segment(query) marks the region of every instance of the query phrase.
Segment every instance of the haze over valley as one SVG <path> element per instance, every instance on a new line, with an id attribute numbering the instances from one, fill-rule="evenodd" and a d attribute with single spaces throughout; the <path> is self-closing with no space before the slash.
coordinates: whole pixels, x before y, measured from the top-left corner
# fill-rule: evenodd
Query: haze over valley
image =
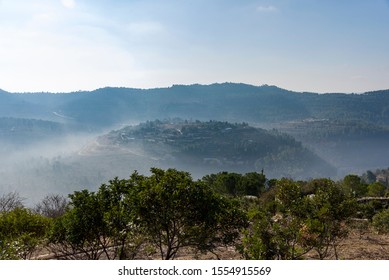
<path id="1" fill-rule="evenodd" d="M 288 177 L 298 179 L 329 177 L 336 179 L 351 173 L 362 175 L 365 171 L 389 167 L 389 152 L 386 147 L 389 139 L 389 91 L 385 90 L 360 94 L 324 94 L 293 92 L 273 86 L 255 86 L 244 84 L 224 83 L 207 85 L 176 85 L 168 88 L 144 89 L 120 88 L 104 88 L 93 91 L 85 91 L 69 93 L 18 93 L 0 92 L 0 151 L 2 155 L 0 193 L 17 191 L 32 204 L 48 193 L 60 193 L 65 195 L 75 190 L 86 188 L 95 189 L 114 177 L 126 178 L 135 170 L 148 175 L 150 167 L 173 168 L 189 171 L 196 179 L 211 173 L 226 171 L 243 173 L 250 172 L 264 172 L 268 178 Z"/>

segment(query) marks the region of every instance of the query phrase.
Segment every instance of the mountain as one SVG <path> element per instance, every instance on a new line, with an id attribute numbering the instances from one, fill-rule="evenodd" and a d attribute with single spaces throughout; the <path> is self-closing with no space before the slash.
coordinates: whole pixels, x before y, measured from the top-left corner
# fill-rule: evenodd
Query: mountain
<path id="1" fill-rule="evenodd" d="M 351 173 L 360 173 L 367 169 L 375 169 L 385 167 L 389 165 L 389 151 L 387 148 L 389 141 L 389 127 L 385 125 L 384 126 L 374 123 L 370 123 L 364 120 L 324 119 L 306 119 L 286 122 L 279 124 L 278 129 L 292 136 L 296 139 L 302 142 L 313 151 L 328 162 L 337 167 L 340 176 Z"/>
<path id="2" fill-rule="evenodd" d="M 293 92 L 273 86 L 255 86 L 243 84 L 223 83 L 225 84 L 197 85 L 175 85 L 169 88 L 144 89 L 120 88 L 104 88 L 93 91 L 84 91 L 68 93 L 14 93 L 0 92 L 0 116 L 8 117 L 12 109 L 18 106 L 36 108 L 45 108 L 44 112 L 52 118 L 52 112 L 59 112 L 77 121 L 97 126 L 113 124 L 121 120 L 133 119 L 142 120 L 170 118 L 179 117 L 186 119 L 194 118 L 199 119 L 221 119 L 229 121 L 243 121 L 265 123 L 274 123 L 282 121 L 310 118 L 323 118 L 363 120 L 383 125 L 389 125 L 389 90 L 378 91 L 361 94 L 322 94 Z M 30 109 L 28 112 L 31 118 L 35 118 L 35 111 Z M 105 120 L 101 125 L 100 120 Z"/>
<path id="3" fill-rule="evenodd" d="M 292 176 L 297 178 L 322 176 L 338 178 L 351 173 L 358 174 L 370 170 L 386 168 L 389 164 L 389 90 L 384 90 L 359 94 L 293 92 L 273 86 L 256 86 L 244 84 L 224 83 L 207 85 L 177 85 L 167 88 L 141 89 L 108 87 L 95 90 L 66 93 L 11 93 L 0 90 L 0 150 L 3 160 L 0 166 L 1 181 L 0 186 L 1 191 L 28 188 L 31 194 L 36 194 L 39 187 L 47 192 L 67 188 L 71 191 L 79 187 L 94 187 L 114 176 L 125 177 L 134 169 L 147 172 L 150 166 L 176 167 L 190 171 L 199 176 L 223 169 L 234 171 L 263 170 L 268 177 Z M 188 131 L 197 129 L 202 137 L 194 139 L 177 134 L 172 138 L 167 134 L 185 128 L 184 123 L 175 123 L 172 131 L 161 129 L 176 118 L 187 120 Z M 150 132 L 153 138 L 136 138 L 135 133 L 144 133 L 148 123 L 156 128 Z M 211 126 L 224 126 L 231 129 L 219 134 Z M 147 121 L 157 119 L 170 121 L 152 122 Z M 258 139 L 266 139 L 265 144 Z"/>
<path id="4" fill-rule="evenodd" d="M 321 94 L 305 92 L 295 92 L 268 85 L 258 86 L 230 83 L 205 85 L 175 85 L 169 88 L 141 89 L 108 87 L 90 91 L 51 94 L 47 93 L 35 93 L 13 94 L 2 92 L 0 96 L 0 116 L 7 116 L 41 119 L 62 123 L 82 131 L 103 132 L 113 128 L 120 128 L 125 125 L 138 123 L 156 119 L 172 119 L 177 117 L 182 119 L 207 121 L 211 120 L 234 122 L 246 122 L 253 126 L 270 129 L 275 128 L 296 138 L 338 169 L 340 176 L 349 173 L 356 173 L 389 165 L 389 150 L 385 148 L 389 140 L 388 132 L 389 124 L 389 90 L 384 90 L 359 94 L 351 94 L 335 93 Z"/>
<path id="5" fill-rule="evenodd" d="M 361 120 L 383 126 L 389 125 L 389 90 L 385 90 L 360 94 L 343 94 L 339 93 L 323 94 L 293 92 L 273 86 L 255 86 L 243 84 L 224 83 L 207 85 L 175 85 L 169 88 L 144 89 L 120 88 L 104 88 L 93 91 L 87 91 L 68 93 L 12 93 L 0 92 L 0 116 L 6 117 L 13 116 L 23 108 L 31 108 L 23 113 L 23 117 L 38 118 L 37 115 L 44 119 L 53 120 L 62 120 L 54 112 L 78 123 L 86 124 L 92 127 L 106 127 L 131 120 L 136 121 L 145 121 L 153 119 L 175 118 L 207 120 L 214 119 L 233 122 L 247 122 L 268 125 L 273 125 L 280 122 L 309 119 Z M 41 112 L 36 112 L 39 107 Z"/>
<path id="6" fill-rule="evenodd" d="M 27 144 L 32 143 L 35 141 L 40 141 L 45 140 L 49 138 L 62 136 L 66 133 L 63 125 L 59 123 L 48 121 L 39 120 L 31 119 L 27 119 L 4 117 L 0 117 L 0 141 L 4 143 L 5 142 L 16 144 Z"/>

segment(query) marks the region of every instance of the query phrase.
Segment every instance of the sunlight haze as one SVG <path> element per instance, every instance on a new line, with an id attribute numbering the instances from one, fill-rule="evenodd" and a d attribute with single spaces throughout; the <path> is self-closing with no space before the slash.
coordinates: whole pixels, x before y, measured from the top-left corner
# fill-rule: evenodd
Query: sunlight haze
<path id="1" fill-rule="evenodd" d="M 296 91 L 329 92 L 361 92 L 389 88 L 389 57 L 388 53 L 389 37 L 389 1 L 381 0 L 366 1 L 362 0 L 322 1 L 300 0 L 244 0 L 240 1 L 224 0 L 159 1 L 145 0 L 118 1 L 96 0 L 1 0 L 0 8 L 0 89 L 12 92 L 65 92 L 81 90 L 91 90 L 105 86 L 144 88 L 168 87 L 174 84 L 208 84 L 218 82 L 238 82 L 256 85 L 268 84 Z"/>

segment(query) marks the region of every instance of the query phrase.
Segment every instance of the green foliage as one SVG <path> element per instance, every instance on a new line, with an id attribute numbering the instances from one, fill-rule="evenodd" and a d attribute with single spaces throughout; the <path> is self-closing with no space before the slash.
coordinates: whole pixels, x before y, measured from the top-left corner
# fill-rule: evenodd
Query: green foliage
<path id="1" fill-rule="evenodd" d="M 244 195 L 247 195 L 258 196 L 265 191 L 266 178 L 262 171 L 262 173 L 252 172 L 251 172 L 244 174 L 240 182 L 241 188 L 243 191 Z"/>
<path id="2" fill-rule="evenodd" d="M 304 214 L 306 210 L 306 204 L 300 187 L 293 181 L 289 179 L 282 179 L 276 182 L 274 198 L 274 202 L 269 201 L 264 205 L 254 208 L 249 211 L 250 217 L 250 227 L 244 231 L 244 236 L 242 242 L 241 252 L 246 259 L 299 259 L 306 252 L 303 247 L 299 245 L 300 235 L 300 229 L 303 225 Z"/>
<path id="3" fill-rule="evenodd" d="M 350 197 L 360 197 L 365 196 L 368 190 L 367 185 L 363 182 L 359 176 L 355 175 L 348 175 L 344 177 L 342 184 L 343 189 L 346 194 Z"/>
<path id="4" fill-rule="evenodd" d="M 340 239 L 344 238 L 347 234 L 343 223 L 350 217 L 355 214 L 355 201 L 348 199 L 339 187 L 332 181 L 328 179 L 318 179 L 308 183 L 314 191 L 313 194 L 308 195 L 303 192 L 303 188 L 295 181 L 288 179 L 281 179 L 276 182 L 275 190 L 270 188 L 269 192 L 273 192 L 274 202 L 268 199 L 263 201 L 265 205 L 255 206 L 250 211 L 250 227 L 244 231 L 244 236 L 242 242 L 241 252 L 246 259 L 299 259 L 312 249 L 316 251 L 320 259 L 326 258 L 329 254 L 329 249 L 332 248 L 337 258 L 336 247 Z"/>
<path id="5" fill-rule="evenodd" d="M 264 174 L 255 172 L 246 173 L 244 175 L 232 172 L 219 172 L 221 173 L 206 175 L 201 180 L 214 190 L 219 193 L 234 196 L 250 195 L 251 196 L 258 196 L 265 191 L 266 178 Z"/>
<path id="6" fill-rule="evenodd" d="M 388 207 L 387 203 L 383 203 L 382 201 L 372 200 L 367 202 L 358 204 L 358 209 L 357 216 L 358 218 L 367 219 L 370 221 L 372 221 L 373 216 L 381 211 L 387 207 Z"/>
<path id="7" fill-rule="evenodd" d="M 135 257 L 136 251 L 141 244 L 141 240 L 136 227 L 131 222 L 130 210 L 124 201 L 127 190 L 126 181 L 115 179 L 111 180 L 109 185 L 102 185 L 97 193 L 92 192 L 85 190 L 74 193 L 70 195 L 70 209 L 62 216 L 55 221 L 50 236 L 51 248 L 59 257 L 95 259 L 99 259 L 104 256 L 107 259 L 125 259 Z"/>
<path id="8" fill-rule="evenodd" d="M 72 256 L 84 255 L 88 259 L 99 259 L 104 252 L 101 248 L 106 248 L 108 245 L 108 229 L 103 219 L 104 214 L 99 200 L 95 193 L 85 190 L 76 192 L 69 196 L 71 200 L 71 209 L 67 211 L 64 215 L 59 218 L 54 222 L 54 226 L 50 235 L 50 242 L 55 245 L 64 250 L 61 254 Z"/>
<path id="9" fill-rule="evenodd" d="M 268 259 L 272 259 L 277 258 L 277 244 L 275 238 L 274 240 L 275 234 L 272 230 L 272 222 L 271 217 L 265 212 L 257 208 L 252 208 L 248 213 L 249 220 L 251 224 L 249 228 L 245 229 L 243 232 L 242 244 L 239 248 L 242 255 L 245 259 L 251 260 Z"/>
<path id="10" fill-rule="evenodd" d="M 50 220 L 37 214 L 35 214 L 30 210 L 23 208 L 17 208 L 11 211 L 0 213 L 0 259 L 29 259 L 38 246 L 43 243 L 50 225 Z"/>
<path id="11" fill-rule="evenodd" d="M 203 178 L 203 181 L 207 183 L 212 189 L 222 194 L 227 194 L 232 196 L 243 195 L 244 195 L 244 192 L 241 186 L 242 175 L 237 173 L 223 172 L 221 172 L 217 174 L 208 175 Z"/>
<path id="12" fill-rule="evenodd" d="M 389 209 L 386 209 L 382 211 L 373 216 L 372 224 L 375 229 L 378 233 L 389 233 Z"/>
<path id="13" fill-rule="evenodd" d="M 141 227 L 143 232 L 158 249 L 162 259 L 172 259 L 182 247 L 192 247 L 202 251 L 212 251 L 216 246 L 232 244 L 239 235 L 240 228 L 244 227 L 246 222 L 245 215 L 234 202 L 217 194 L 200 181 L 194 182 L 188 173 L 172 169 L 164 170 L 153 168 L 151 177 L 140 176 L 136 172 L 130 177 L 131 193 L 128 197 L 128 202 L 134 214 L 134 218 Z"/>
<path id="14" fill-rule="evenodd" d="M 233 244 L 239 236 L 240 229 L 246 225 L 246 217 L 240 206 L 236 201 L 220 196 L 200 181 L 194 182 L 189 173 L 170 169 L 165 171 L 157 168 L 151 168 L 152 175 L 148 177 L 134 172 L 128 180 L 120 180 L 116 178 L 110 181 L 108 185 L 102 185 L 96 193 L 85 190 L 73 193 L 70 197 L 70 207 L 64 215 L 56 219 L 50 235 L 51 247 L 60 258 L 112 259 L 116 258 L 123 259 L 134 258 L 144 243 L 149 243 L 159 250 L 162 259 L 172 259 L 182 247 L 189 247 L 202 251 L 213 251 L 217 246 Z"/>
<path id="15" fill-rule="evenodd" d="M 369 184 L 367 188 L 368 189 L 367 194 L 368 196 L 375 197 L 380 197 L 384 196 L 387 188 L 382 184 L 379 182 L 376 182 Z"/>
<path id="16" fill-rule="evenodd" d="M 337 251 L 336 249 L 338 240 L 344 238 L 347 234 L 344 222 L 356 212 L 356 205 L 354 200 L 349 200 L 340 188 L 332 181 L 328 179 L 320 179 L 321 183 L 313 197 L 307 199 L 308 205 L 307 214 L 307 218 L 305 222 L 303 242 L 305 246 L 311 247 L 317 252 L 320 259 L 326 258 L 329 254 L 329 249 L 331 246 L 334 250 L 335 256 L 337 259 Z"/>

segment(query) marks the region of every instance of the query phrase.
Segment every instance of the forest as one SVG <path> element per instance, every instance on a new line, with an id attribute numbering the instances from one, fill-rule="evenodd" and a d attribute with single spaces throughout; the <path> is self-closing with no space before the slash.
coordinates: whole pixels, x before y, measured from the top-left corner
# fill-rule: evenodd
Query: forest
<path id="1" fill-rule="evenodd" d="M 151 168 L 149 176 L 142 175 L 135 171 L 126 179 L 114 178 L 94 191 L 87 190 L 75 191 L 66 197 L 50 193 L 32 208 L 24 206 L 22 197 L 16 191 L 0 196 L 0 259 L 113 259 L 162 259 L 191 258 L 222 259 L 227 256 L 221 252 L 227 249 L 234 252 L 233 259 L 259 259 L 282 260 L 305 259 L 345 259 L 338 249 L 351 232 L 359 232 L 361 238 L 366 234 L 385 235 L 389 233 L 389 193 L 387 183 L 378 180 L 379 175 L 369 170 L 362 176 L 350 174 L 338 181 L 322 178 L 299 182 L 288 178 L 268 179 L 263 172 L 252 172 L 243 174 L 231 172 L 221 172 L 207 175 L 195 181 L 189 172 L 170 169 Z"/>

